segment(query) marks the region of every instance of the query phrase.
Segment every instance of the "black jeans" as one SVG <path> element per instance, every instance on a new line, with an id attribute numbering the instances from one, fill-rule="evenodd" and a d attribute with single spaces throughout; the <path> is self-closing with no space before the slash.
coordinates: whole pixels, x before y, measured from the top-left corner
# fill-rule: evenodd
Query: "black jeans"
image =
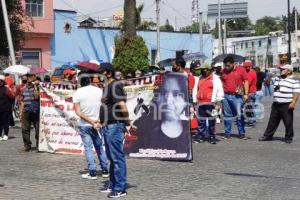
<path id="1" fill-rule="evenodd" d="M 35 113 L 23 112 L 22 117 L 22 134 L 23 138 L 24 146 L 29 147 L 31 147 L 31 143 L 32 145 L 30 138 L 31 125 L 33 124 L 35 131 L 36 146 L 38 150 L 39 128 L 39 113 Z"/>
<path id="2" fill-rule="evenodd" d="M 9 125 L 10 111 L 2 111 L 4 112 L 0 112 L 0 137 L 2 137 L 2 133 L 4 130 L 4 135 L 8 136 L 9 129 Z"/>
<path id="3" fill-rule="evenodd" d="M 268 125 L 264 134 L 265 137 L 269 137 L 269 138 L 273 137 L 273 136 L 277 129 L 280 123 L 281 119 L 282 119 L 286 130 L 285 133 L 285 138 L 288 139 L 293 139 L 294 134 L 293 125 L 293 109 L 289 109 L 289 104 L 291 103 L 281 103 L 273 102 L 271 112 L 269 120 Z"/>

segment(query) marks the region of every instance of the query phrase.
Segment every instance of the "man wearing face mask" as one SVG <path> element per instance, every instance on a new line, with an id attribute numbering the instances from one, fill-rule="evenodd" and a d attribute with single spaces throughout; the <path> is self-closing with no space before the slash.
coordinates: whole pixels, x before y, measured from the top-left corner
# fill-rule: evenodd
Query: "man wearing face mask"
<path id="1" fill-rule="evenodd" d="M 129 119 L 129 115 L 128 110 L 126 104 L 126 95 L 122 81 L 116 81 L 114 78 L 115 73 L 114 68 L 110 63 L 101 63 L 101 70 L 106 78 L 102 103 L 100 110 L 100 122 L 99 127 L 102 126 L 101 131 L 104 137 L 107 156 L 110 161 L 110 170 L 109 168 L 110 179 L 109 184 L 100 191 L 104 193 L 109 193 L 108 198 L 118 198 L 127 195 L 126 188 L 127 190 L 127 173 L 126 160 L 124 151 L 123 146 L 124 135 L 126 130 L 126 125 L 132 126 Z"/>
<path id="2" fill-rule="evenodd" d="M 285 127 L 285 143 L 289 144 L 292 143 L 294 134 L 293 123 L 293 115 L 296 105 L 300 91 L 300 86 L 299 82 L 293 75 L 293 68 L 290 64 L 286 64 L 280 68 L 281 72 L 281 76 L 274 79 L 274 101 L 271 108 L 271 112 L 268 124 L 263 137 L 258 140 L 261 141 L 268 141 L 272 140 L 273 136 L 277 129 L 282 119 Z"/>
<path id="3" fill-rule="evenodd" d="M 21 92 L 21 97 L 20 118 L 22 122 L 22 133 L 24 145 L 24 147 L 22 150 L 27 152 L 31 150 L 31 142 L 30 137 L 31 125 L 33 124 L 35 130 L 36 148 L 37 153 L 38 151 L 39 127 L 39 114 L 40 110 L 39 95 L 39 90 L 38 85 L 34 84 L 36 80 L 36 76 L 32 74 L 27 75 L 28 79 L 28 80 L 24 89 L 22 93 Z"/>
<path id="4" fill-rule="evenodd" d="M 246 70 L 242 67 L 238 66 L 234 64 L 234 57 L 229 56 L 224 59 L 223 64 L 224 62 L 224 68 L 222 72 L 222 81 L 225 95 L 224 96 L 223 106 L 225 134 L 224 139 L 231 139 L 232 118 L 237 118 L 238 133 L 240 139 L 248 139 L 245 135 L 245 128 L 244 117 L 242 113 L 242 108 L 244 103 L 248 101 L 249 82 L 248 83 Z"/>
<path id="5" fill-rule="evenodd" d="M 254 128 L 255 126 L 256 120 L 255 116 L 254 109 L 256 98 L 256 92 L 257 76 L 255 71 L 252 66 L 252 61 L 248 60 L 247 60 L 243 63 L 245 70 L 246 68 L 248 83 L 249 81 L 249 101 L 246 103 L 245 108 L 246 109 L 245 114 L 247 118 L 247 122 L 246 127 L 250 128 Z"/>
<path id="6" fill-rule="evenodd" d="M 214 74 L 220 77 L 221 77 L 222 73 L 223 63 L 220 62 L 215 64 L 214 63 L 213 68 Z"/>
<path id="7" fill-rule="evenodd" d="M 214 109 L 218 111 L 220 109 L 221 103 L 224 97 L 223 87 L 220 78 L 212 73 L 212 69 L 211 65 L 204 64 L 200 67 L 201 71 L 201 76 L 199 80 L 198 86 L 197 103 L 198 103 L 197 107 L 198 129 L 198 133 L 195 138 L 194 142 L 204 142 L 208 136 L 208 141 L 212 144 L 216 144 L 215 131 L 215 116 L 211 116 Z M 207 123 L 207 119 L 208 121 L 208 126 Z"/>

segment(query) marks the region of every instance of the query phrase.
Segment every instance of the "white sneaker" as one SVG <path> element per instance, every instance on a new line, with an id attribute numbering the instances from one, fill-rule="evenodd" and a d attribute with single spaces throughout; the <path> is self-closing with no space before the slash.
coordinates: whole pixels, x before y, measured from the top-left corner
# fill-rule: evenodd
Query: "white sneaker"
<path id="1" fill-rule="evenodd" d="M 0 137 L 0 141 L 4 140 L 2 139 L 4 138 Z"/>
<path id="2" fill-rule="evenodd" d="M 2 139 L 3 141 L 7 141 L 8 140 L 8 136 L 4 135 Z"/>
<path id="3" fill-rule="evenodd" d="M 86 174 L 82 174 L 81 177 L 85 179 L 96 180 L 97 178 L 97 176 L 92 176 L 88 173 Z"/>

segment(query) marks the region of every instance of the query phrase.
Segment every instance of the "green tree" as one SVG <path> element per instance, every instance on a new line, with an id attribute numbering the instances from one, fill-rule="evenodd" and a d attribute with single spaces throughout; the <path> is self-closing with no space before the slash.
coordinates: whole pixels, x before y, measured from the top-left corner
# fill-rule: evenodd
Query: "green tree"
<path id="1" fill-rule="evenodd" d="M 227 37 L 233 37 L 233 34 L 230 32 L 233 31 L 243 31 L 250 30 L 254 27 L 253 26 L 249 17 L 244 17 L 246 18 L 227 19 L 226 20 L 226 29 Z M 211 32 L 215 38 L 218 38 L 218 23 L 216 20 L 216 25 L 214 29 Z M 221 21 L 222 25 L 224 24 L 224 20 Z M 237 37 L 240 37 L 238 34 Z"/>
<path id="2" fill-rule="evenodd" d="M 150 21 L 144 20 L 146 21 L 142 21 L 138 26 L 137 29 L 140 30 L 151 30 L 155 28 L 156 28 L 156 23 L 152 21 Z"/>
<path id="3" fill-rule="evenodd" d="M 115 56 L 113 60 L 113 64 L 117 70 L 121 71 L 124 74 L 132 73 L 136 71 L 137 70 L 145 71 L 148 67 L 148 56 L 149 54 L 148 49 L 142 37 L 138 36 L 132 37 L 132 38 L 124 36 L 122 36 L 115 39 L 115 48 L 116 46 Z"/>
<path id="4" fill-rule="evenodd" d="M 168 19 L 167 18 L 165 25 L 161 26 L 160 25 L 160 30 L 163 31 L 174 32 L 174 27 L 171 25 L 170 24 Z"/>
<path id="5" fill-rule="evenodd" d="M 282 21 L 279 17 L 274 17 L 266 16 L 262 18 L 257 20 L 255 26 L 254 25 L 255 31 L 255 35 L 266 35 L 270 32 L 282 30 L 284 30 L 284 25 Z"/>
<path id="6" fill-rule="evenodd" d="M 197 22 L 192 23 L 194 24 L 184 27 L 181 28 L 180 31 L 185 32 L 198 33 L 199 31 L 199 23 Z M 203 32 L 208 32 L 210 31 L 210 27 L 209 24 L 208 24 L 204 22 L 203 22 L 202 26 L 203 28 Z"/>
<path id="7" fill-rule="evenodd" d="M 136 9 L 136 0 L 124 0 L 124 28 L 121 32 L 121 36 L 115 38 L 115 55 L 113 61 L 115 68 L 125 74 L 132 73 L 138 70 L 145 71 L 148 66 L 148 56 L 149 54 L 148 49 L 142 37 L 136 35 L 136 30 L 138 23 L 141 23 L 141 19 L 138 19 L 138 9 L 139 13 L 143 10 L 143 6 Z"/>
<path id="8" fill-rule="evenodd" d="M 292 12 L 291 15 L 291 31 L 294 32 L 295 30 L 295 17 L 297 11 L 298 14 L 297 22 L 298 28 L 299 31 L 300 27 L 300 14 L 296 8 L 294 7 Z M 287 32 L 288 21 L 288 17 L 286 16 L 282 16 L 282 23 L 284 24 L 282 24 L 284 32 Z"/>
<path id="9" fill-rule="evenodd" d="M 137 15 L 136 0 L 124 0 L 124 34 L 129 37 L 132 37 L 136 36 L 136 26 L 137 20 L 138 22 Z"/>
<path id="10" fill-rule="evenodd" d="M 25 21 L 26 17 L 24 11 L 24 9 L 22 5 L 21 0 L 6 0 L 8 14 L 13 41 L 13 43 L 15 51 L 17 51 L 21 49 L 25 38 L 25 31 L 22 25 Z M 2 10 L 2 4 L 0 4 L 0 36 L 1 34 L 0 41 L 0 56 L 4 56 L 7 57 L 9 53 L 8 44 L 4 22 Z"/>

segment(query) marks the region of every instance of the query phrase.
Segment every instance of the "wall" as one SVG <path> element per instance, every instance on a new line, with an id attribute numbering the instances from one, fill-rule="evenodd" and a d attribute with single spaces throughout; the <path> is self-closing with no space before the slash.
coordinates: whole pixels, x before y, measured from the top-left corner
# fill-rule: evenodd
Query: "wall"
<path id="1" fill-rule="evenodd" d="M 26 25 L 27 28 L 29 28 L 25 30 L 30 33 L 44 34 L 48 34 L 52 35 L 54 32 L 54 23 L 53 18 L 54 20 L 53 11 L 53 0 L 44 0 L 44 16 L 42 17 L 34 17 L 28 18 Z M 25 9 L 25 0 L 22 0 L 22 3 Z M 30 26 L 30 23 L 31 25 L 33 21 L 33 26 Z"/>
<path id="2" fill-rule="evenodd" d="M 51 68 L 51 52 L 50 41 L 48 37 L 35 37 L 31 39 L 26 41 L 25 45 L 23 48 L 23 50 L 40 50 L 41 54 L 40 57 L 42 58 L 40 59 L 41 67 L 42 67 L 46 69 Z"/>
<path id="3" fill-rule="evenodd" d="M 111 61 L 114 54 L 114 39 L 119 31 L 114 29 L 96 28 L 78 28 L 76 20 L 76 12 L 70 11 L 54 10 L 55 32 L 51 42 L 52 62 L 52 66 L 58 66 L 70 61 L 80 61 L 93 59 L 107 61 Z M 176 53 L 176 50 L 187 50 L 191 53 L 195 52 L 199 52 L 199 34 L 161 32 L 161 60 L 175 57 Z M 138 34 L 144 38 L 149 50 L 149 61 L 151 54 L 151 49 L 156 49 L 156 31 L 139 31 Z M 204 34 L 204 53 L 210 60 L 212 57 L 212 38 L 210 34 Z M 65 33 L 64 27 L 66 23 L 71 24 L 72 29 L 70 33 Z"/>
<path id="4" fill-rule="evenodd" d="M 26 31 L 26 38 L 24 46 L 22 50 L 39 50 L 40 52 L 40 66 L 38 67 L 42 67 L 47 69 L 51 67 L 51 38 L 54 33 L 54 27 L 53 4 L 53 0 L 44 0 L 44 13 L 43 17 L 29 17 L 27 21 L 25 22 L 24 27 Z M 25 10 L 25 0 L 22 1 Z"/>

